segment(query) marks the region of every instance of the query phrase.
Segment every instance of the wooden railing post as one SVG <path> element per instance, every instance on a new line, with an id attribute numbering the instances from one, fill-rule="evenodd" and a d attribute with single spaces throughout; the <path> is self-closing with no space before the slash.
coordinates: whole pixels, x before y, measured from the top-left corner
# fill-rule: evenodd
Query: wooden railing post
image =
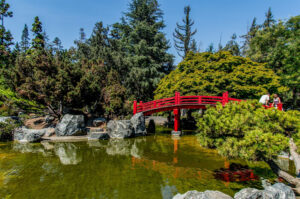
<path id="1" fill-rule="evenodd" d="M 181 104 L 180 103 L 180 93 L 176 91 L 175 94 L 175 105 Z"/>
<path id="2" fill-rule="evenodd" d="M 198 104 L 202 104 L 202 96 L 198 96 Z"/>
<path id="3" fill-rule="evenodd" d="M 139 104 L 140 105 L 141 111 L 142 113 L 143 109 L 143 102 L 141 100 Z"/>
<path id="4" fill-rule="evenodd" d="M 228 96 L 228 92 L 227 91 L 223 93 L 222 98 L 222 105 L 225 106 L 228 102 L 229 101 Z"/>
<path id="5" fill-rule="evenodd" d="M 280 103 L 278 104 L 277 105 L 277 109 L 281 111 L 282 111 L 283 105 L 284 104 Z"/>
<path id="6" fill-rule="evenodd" d="M 133 107 L 133 114 L 134 116 L 137 112 L 137 102 L 138 101 L 134 100 Z"/>
<path id="7" fill-rule="evenodd" d="M 154 107 L 152 108 L 156 108 L 157 104 L 155 100 L 153 104 Z"/>

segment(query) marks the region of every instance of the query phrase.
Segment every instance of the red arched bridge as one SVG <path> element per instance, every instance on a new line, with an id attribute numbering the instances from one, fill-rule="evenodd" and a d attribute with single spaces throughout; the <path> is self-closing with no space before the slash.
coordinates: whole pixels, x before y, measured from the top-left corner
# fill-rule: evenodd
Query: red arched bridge
<path id="1" fill-rule="evenodd" d="M 232 101 L 236 101 L 238 102 L 243 100 L 229 97 L 227 92 L 223 93 L 222 96 L 180 96 L 180 92 L 175 92 L 175 96 L 173 97 L 156 100 L 148 102 L 144 102 L 140 101 L 141 102 L 134 101 L 133 110 L 133 114 L 142 112 L 145 116 L 150 115 L 154 113 L 173 110 L 174 118 L 174 132 L 178 132 L 180 128 L 180 109 L 206 109 L 207 106 L 215 106 L 218 102 L 225 106 L 228 102 Z M 282 104 L 278 104 L 278 109 L 282 111 Z M 273 106 L 264 106 L 266 108 L 270 108 Z"/>
<path id="2" fill-rule="evenodd" d="M 156 100 L 148 102 L 143 103 L 145 102 L 139 101 L 141 102 L 134 101 L 133 110 L 133 114 L 135 114 L 141 112 L 146 116 L 146 115 L 150 115 L 154 113 L 173 110 L 174 116 L 174 131 L 179 131 L 180 125 L 180 110 L 183 109 L 206 109 L 207 106 L 212 105 L 216 105 L 219 101 L 224 107 L 228 102 L 233 101 L 241 101 L 240 99 L 230 98 L 228 96 L 228 92 L 224 92 L 222 96 L 180 96 L 180 92 L 175 92 L 175 96 L 173 97 Z"/>

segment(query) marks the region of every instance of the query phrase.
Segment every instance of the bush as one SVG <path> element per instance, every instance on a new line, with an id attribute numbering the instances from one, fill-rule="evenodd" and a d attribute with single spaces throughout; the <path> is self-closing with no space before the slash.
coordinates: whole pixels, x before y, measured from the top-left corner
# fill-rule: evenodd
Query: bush
<path id="1" fill-rule="evenodd" d="M 13 136 L 13 133 L 14 129 L 21 126 L 21 124 L 15 120 L 9 119 L 7 120 L 5 121 L 7 122 L 0 122 L 0 141 L 5 141 L 12 140 Z"/>
<path id="2" fill-rule="evenodd" d="M 220 103 L 215 107 L 208 108 L 203 117 L 197 118 L 198 136 L 201 145 L 205 147 L 216 148 L 221 155 L 231 158 L 241 158 L 249 160 L 263 160 L 276 158 L 278 154 L 288 148 L 288 141 L 291 136 L 296 137 L 300 135 L 299 130 L 300 118 L 298 113 L 294 111 L 285 112 L 272 109 L 264 109 L 259 103 L 252 101 L 244 101 L 239 103 L 229 103 L 223 107 Z"/>

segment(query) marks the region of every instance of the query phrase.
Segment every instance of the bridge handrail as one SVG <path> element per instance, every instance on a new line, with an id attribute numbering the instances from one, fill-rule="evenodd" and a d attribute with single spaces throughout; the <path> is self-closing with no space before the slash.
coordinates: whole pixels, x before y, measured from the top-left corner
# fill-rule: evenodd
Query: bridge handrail
<path id="1" fill-rule="evenodd" d="M 168 107 L 172 106 L 189 105 L 214 105 L 218 102 L 222 103 L 224 105 L 230 101 L 241 101 L 243 100 L 228 97 L 228 92 L 224 92 L 222 96 L 180 96 L 180 92 L 175 92 L 175 96 L 173 97 L 165 98 L 151 101 L 143 103 L 145 102 L 140 101 L 139 105 L 136 100 L 134 103 L 133 112 L 134 114 L 140 112 L 150 111 L 156 109 Z"/>

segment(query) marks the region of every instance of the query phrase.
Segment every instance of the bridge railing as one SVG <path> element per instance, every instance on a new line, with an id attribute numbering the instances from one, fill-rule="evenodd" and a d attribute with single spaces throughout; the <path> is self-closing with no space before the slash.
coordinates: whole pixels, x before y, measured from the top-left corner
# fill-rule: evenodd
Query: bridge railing
<path id="1" fill-rule="evenodd" d="M 228 92 L 224 92 L 222 96 L 180 96 L 180 92 L 175 92 L 175 96 L 173 97 L 156 100 L 144 103 L 145 102 L 140 101 L 139 104 L 135 100 L 134 102 L 133 113 L 143 112 L 162 108 L 167 107 L 185 105 L 214 105 L 218 103 L 219 102 L 223 104 L 224 105 L 230 101 L 241 101 L 243 100 L 228 97 Z"/>

